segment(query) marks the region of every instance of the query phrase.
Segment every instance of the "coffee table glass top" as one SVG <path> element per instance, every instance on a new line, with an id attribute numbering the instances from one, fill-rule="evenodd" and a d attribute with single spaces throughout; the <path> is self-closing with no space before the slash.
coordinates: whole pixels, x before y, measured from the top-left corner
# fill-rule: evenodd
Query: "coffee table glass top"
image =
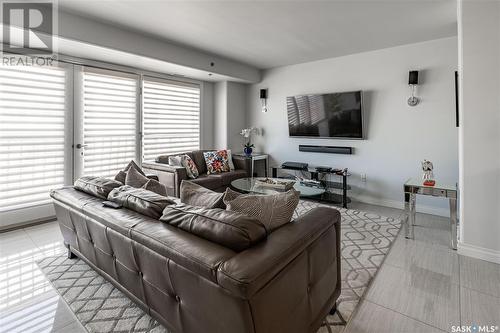
<path id="1" fill-rule="evenodd" d="M 431 188 L 442 189 L 450 191 L 456 191 L 457 189 L 456 185 L 449 184 L 445 183 L 440 183 L 440 182 L 436 180 L 436 182 L 434 186 L 427 186 L 423 184 L 423 180 L 420 178 L 411 178 L 406 181 L 404 185 L 406 186 L 417 187 L 427 187 Z"/>
<path id="2" fill-rule="evenodd" d="M 250 193 L 263 194 L 274 194 L 282 192 L 282 191 L 272 189 L 265 187 L 259 186 L 256 182 L 257 179 L 265 179 L 265 177 L 249 177 L 237 179 L 231 182 L 232 187 L 242 192 Z M 312 196 L 317 196 L 323 194 L 326 190 L 322 187 L 302 185 L 299 181 L 295 181 L 294 188 L 296 191 L 300 192 L 300 195 L 305 197 Z M 290 181 L 289 179 L 279 179 L 279 178 L 275 180 Z"/>

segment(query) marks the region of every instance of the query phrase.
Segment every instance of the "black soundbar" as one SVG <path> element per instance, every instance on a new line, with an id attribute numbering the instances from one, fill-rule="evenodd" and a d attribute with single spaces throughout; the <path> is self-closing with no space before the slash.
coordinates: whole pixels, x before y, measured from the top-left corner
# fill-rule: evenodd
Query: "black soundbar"
<path id="1" fill-rule="evenodd" d="M 353 148 L 351 147 L 329 146 L 324 146 L 304 145 L 299 145 L 299 151 L 306 152 L 328 153 L 337 154 L 353 154 Z"/>

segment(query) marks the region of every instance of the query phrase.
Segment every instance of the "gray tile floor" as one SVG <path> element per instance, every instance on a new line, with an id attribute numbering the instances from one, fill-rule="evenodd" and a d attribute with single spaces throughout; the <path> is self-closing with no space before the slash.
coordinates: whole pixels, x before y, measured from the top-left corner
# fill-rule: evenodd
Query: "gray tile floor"
<path id="1" fill-rule="evenodd" d="M 450 235 L 446 218 L 417 213 L 417 225 L 415 229 L 415 240 L 406 240 L 401 232 L 382 266 L 346 328 L 345 333 L 380 332 L 451 332 L 451 325 L 500 325 L 500 265 L 460 256 L 448 247 Z M 37 259 L 65 252 L 57 224 L 53 222 L 0 234 L 0 332 L 86 332 L 62 299 L 51 286 L 36 265 Z M 402 217 L 402 210 L 353 202 L 352 208 L 392 217 Z"/>

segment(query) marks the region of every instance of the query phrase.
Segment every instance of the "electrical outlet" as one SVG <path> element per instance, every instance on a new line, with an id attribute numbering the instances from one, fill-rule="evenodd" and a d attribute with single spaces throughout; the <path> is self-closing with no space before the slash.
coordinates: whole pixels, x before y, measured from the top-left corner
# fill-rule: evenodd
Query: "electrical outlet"
<path id="1" fill-rule="evenodd" d="M 362 182 L 366 182 L 367 180 L 366 174 L 364 173 L 362 173 L 361 176 L 361 180 Z"/>

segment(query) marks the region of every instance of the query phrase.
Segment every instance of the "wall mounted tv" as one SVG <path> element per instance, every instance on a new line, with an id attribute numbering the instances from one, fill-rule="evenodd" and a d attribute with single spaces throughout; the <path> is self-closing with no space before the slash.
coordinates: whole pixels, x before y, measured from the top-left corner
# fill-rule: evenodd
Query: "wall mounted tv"
<path id="1" fill-rule="evenodd" d="M 356 139 L 363 139 L 362 100 L 362 92 L 359 91 L 336 93 L 302 95 L 287 97 L 287 112 L 288 116 L 289 136 L 294 137 L 331 138 Z"/>

